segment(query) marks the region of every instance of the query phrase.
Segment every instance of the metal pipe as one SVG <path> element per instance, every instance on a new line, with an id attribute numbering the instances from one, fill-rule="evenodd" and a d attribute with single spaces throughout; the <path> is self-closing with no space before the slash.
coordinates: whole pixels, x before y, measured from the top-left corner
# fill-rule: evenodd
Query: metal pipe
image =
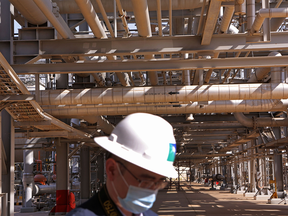
<path id="1" fill-rule="evenodd" d="M 172 0 L 169 0 L 169 34 L 171 37 L 173 33 L 172 32 Z"/>
<path id="2" fill-rule="evenodd" d="M 284 99 L 288 97 L 288 84 L 284 83 L 257 83 L 253 84 L 233 84 L 211 85 L 206 85 L 200 86 L 196 85 L 190 86 L 166 86 L 144 87 L 106 88 L 80 89 L 48 90 L 40 91 L 40 98 L 39 105 L 56 105 L 99 104 L 109 104 L 132 103 L 156 103 L 160 102 L 165 103 L 183 101 L 190 102 L 220 100 L 249 100 L 272 99 Z"/>
<path id="3" fill-rule="evenodd" d="M 102 0 L 96 0 L 100 11 L 102 15 L 106 25 L 110 33 L 111 37 L 115 37 L 112 27 L 109 20 L 108 19 L 106 12 L 101 1 Z M 95 13 L 95 10 L 94 11 Z"/>
<path id="4" fill-rule="evenodd" d="M 221 23 L 220 28 L 220 32 L 222 33 L 226 33 L 228 29 L 235 10 L 235 7 L 233 6 L 229 6 L 225 7 L 225 9 Z"/>
<path id="5" fill-rule="evenodd" d="M 60 13 L 63 14 L 80 13 L 80 10 L 75 2 L 76 1 L 66 0 L 51 0 L 56 3 L 57 3 L 60 9 Z M 198 8 L 202 6 L 202 4 L 203 0 L 173 0 L 173 9 L 176 10 L 181 10 Z M 113 6 L 114 0 L 106 0 L 102 2 L 106 12 L 109 13 L 113 13 Z M 121 0 L 124 9 L 128 12 L 132 12 L 133 11 L 133 7 L 131 3 L 131 0 Z M 149 9 L 149 11 L 157 11 L 157 1 L 153 0 L 147 0 Z M 169 10 L 169 0 L 161 0 L 162 6 L 162 10 Z M 96 14 L 100 12 L 98 8 L 96 6 L 96 2 L 95 0 L 91 0 L 91 1 L 94 6 L 96 10 Z M 232 2 L 235 0 L 230 0 L 228 1 Z"/>
<path id="6" fill-rule="evenodd" d="M 55 28 L 61 36 L 62 38 L 67 39 L 72 37 L 73 36 L 69 33 L 72 31 L 68 32 L 64 29 L 62 24 L 61 23 L 54 14 L 51 9 L 51 8 L 48 7 L 43 0 L 33 0 L 35 3 L 47 18 Z M 62 18 L 60 15 L 59 16 Z"/>
<path id="7" fill-rule="evenodd" d="M 251 75 L 251 76 L 247 82 L 249 83 L 253 82 L 257 82 L 262 81 L 263 78 L 270 72 L 271 68 L 259 68 L 257 69 L 256 69 L 255 73 Z M 282 56 L 282 54 L 278 52 L 274 52 L 274 51 L 268 54 L 270 55 L 267 56 Z"/>
<path id="8" fill-rule="evenodd" d="M 265 127 L 270 126 L 268 127 L 273 127 L 288 126 L 288 118 L 271 118 L 267 117 L 257 118 L 250 118 L 246 117 L 243 113 L 234 113 L 234 117 L 238 120 L 237 121 L 245 126 L 250 128 Z"/>
<path id="9" fill-rule="evenodd" d="M 118 9 L 119 15 L 122 21 L 123 26 L 125 30 L 125 35 L 123 36 L 128 37 L 130 34 L 126 18 L 126 15 L 127 11 L 124 11 L 120 0 L 116 0 Z"/>
<path id="10" fill-rule="evenodd" d="M 247 0 L 247 30 L 250 31 L 252 26 L 255 19 L 255 0 Z"/>
<path id="11" fill-rule="evenodd" d="M 35 184 L 33 190 L 33 195 L 37 195 L 50 194 L 55 194 L 56 192 L 56 184 L 54 183 L 52 183 L 48 185 L 43 185 Z"/>
<path id="12" fill-rule="evenodd" d="M 260 9 L 252 26 L 251 29 L 250 33 L 252 34 L 258 32 L 260 29 L 266 17 L 267 18 L 273 18 L 288 17 L 288 8 L 263 8 L 265 9 Z"/>
<path id="13" fill-rule="evenodd" d="M 157 0 L 157 12 L 158 28 L 159 36 L 163 36 L 162 27 L 162 22 L 161 7 L 161 0 Z"/>
<path id="14" fill-rule="evenodd" d="M 152 35 L 149 12 L 147 0 L 132 0 L 132 5 L 138 32 L 138 35 L 142 37 L 151 37 Z"/>
<path id="15" fill-rule="evenodd" d="M 47 22 L 47 18 L 46 17 L 35 3 L 33 0 L 9 0 L 15 7 L 25 18 L 28 22 L 35 25 L 39 25 L 43 24 Z M 50 0 L 43 0 L 43 2 L 50 11 L 52 11 L 52 4 Z"/>
<path id="16" fill-rule="evenodd" d="M 235 15 L 242 15 L 246 14 L 246 0 L 235 0 Z"/>
<path id="17" fill-rule="evenodd" d="M 54 109 L 45 109 L 45 111 L 56 117 L 61 118 L 68 118 L 80 116 L 103 115 L 127 115 L 136 112 L 142 112 L 156 114 L 175 114 L 206 113 L 212 113 L 235 112 L 257 112 L 280 111 L 286 111 L 288 107 L 288 100 L 235 100 L 231 100 L 229 101 L 208 101 L 205 105 L 194 102 L 190 104 L 170 105 L 161 105 L 156 104 L 149 106 L 134 106 L 105 108 L 97 107 L 87 107 L 71 109 L 60 108 Z"/>
<path id="18" fill-rule="evenodd" d="M 92 4 L 90 1 L 91 0 L 75 0 L 75 1 L 80 9 L 86 21 L 90 27 L 95 37 L 100 38 L 107 38 L 107 36 L 96 13 Z"/>

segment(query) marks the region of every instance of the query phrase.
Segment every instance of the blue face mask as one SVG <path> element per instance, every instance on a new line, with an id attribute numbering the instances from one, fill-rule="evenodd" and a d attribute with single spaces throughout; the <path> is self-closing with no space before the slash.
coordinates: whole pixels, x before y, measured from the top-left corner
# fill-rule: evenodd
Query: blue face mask
<path id="1" fill-rule="evenodd" d="M 137 214 L 141 213 L 151 208 L 156 200 L 156 196 L 158 192 L 158 190 L 154 190 L 142 188 L 130 185 L 128 186 L 127 182 L 126 181 L 122 175 L 119 168 L 117 163 L 118 170 L 123 180 L 129 189 L 128 190 L 126 197 L 122 199 L 122 198 L 119 197 L 114 185 L 113 181 L 112 184 L 117 195 L 119 203 L 120 203 L 123 208 L 132 213 Z"/>

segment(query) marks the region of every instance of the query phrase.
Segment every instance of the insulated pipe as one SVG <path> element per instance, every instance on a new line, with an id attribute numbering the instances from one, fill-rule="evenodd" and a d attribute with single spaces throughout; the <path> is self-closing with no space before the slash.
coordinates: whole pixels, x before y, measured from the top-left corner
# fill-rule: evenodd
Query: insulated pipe
<path id="1" fill-rule="evenodd" d="M 157 0 L 157 14 L 158 28 L 159 36 L 163 36 L 162 27 L 162 21 L 161 6 L 161 0 Z"/>
<path id="2" fill-rule="evenodd" d="M 80 13 L 80 10 L 75 2 L 76 1 L 66 0 L 51 0 L 59 5 L 60 13 L 63 14 Z M 173 9 L 176 10 L 193 9 L 201 7 L 202 5 L 203 0 L 174 0 L 172 1 L 173 5 Z M 102 2 L 106 12 L 109 13 L 113 13 L 114 4 L 114 0 L 106 0 Z M 133 11 L 133 7 L 131 3 L 131 0 L 121 0 L 121 3 L 126 12 L 131 12 Z M 147 0 L 149 9 L 151 11 L 157 11 L 157 1 L 153 0 Z M 162 10 L 169 10 L 169 0 L 161 0 L 161 4 Z M 96 13 L 99 13 L 100 11 L 97 7 L 96 0 L 91 0 L 91 2 L 96 10 Z M 230 0 L 228 1 L 232 2 L 235 0 Z"/>
<path id="3" fill-rule="evenodd" d="M 39 25 L 43 24 L 47 22 L 47 18 L 46 17 L 35 3 L 33 0 L 9 0 L 15 7 L 25 18 L 30 23 L 35 25 Z M 43 4 L 45 4 L 47 8 L 51 11 L 52 11 L 52 4 L 50 0 L 43 0 Z"/>
<path id="4" fill-rule="evenodd" d="M 269 8 L 271 9 L 263 8 L 265 9 L 260 9 L 252 26 L 251 29 L 250 33 L 252 34 L 258 32 L 260 29 L 266 17 L 267 18 L 273 18 L 288 17 L 288 8 Z"/>
<path id="5" fill-rule="evenodd" d="M 246 1 L 244 0 L 235 0 L 235 15 L 242 15 L 246 14 Z"/>
<path id="6" fill-rule="evenodd" d="M 250 31 L 252 26 L 255 19 L 255 0 L 247 0 L 247 16 L 246 14 L 247 20 L 247 30 Z"/>
<path id="7" fill-rule="evenodd" d="M 200 104 L 197 102 L 193 102 L 189 104 L 169 105 L 161 105 L 153 104 L 150 106 L 138 106 L 116 107 L 107 107 L 103 108 L 99 107 L 91 107 L 75 108 L 73 109 L 69 108 L 45 109 L 45 111 L 56 117 L 61 118 L 68 118 L 80 116 L 103 115 L 126 115 L 137 112 L 142 112 L 154 114 L 180 114 L 203 113 L 212 113 L 235 112 L 257 112 L 280 111 L 286 111 L 288 107 L 288 100 L 232 100 L 228 101 L 208 101 L 207 104 Z"/>
<path id="8" fill-rule="evenodd" d="M 152 35 L 149 12 L 147 0 L 132 0 L 132 5 L 138 32 L 138 35 L 142 37 L 151 37 Z"/>
<path id="9" fill-rule="evenodd" d="M 288 84 L 284 83 L 257 83 L 253 84 L 229 84 L 217 85 L 171 86 L 140 87 L 110 88 L 76 89 L 54 90 L 48 90 L 40 91 L 40 98 L 39 105 L 56 105 L 99 104 L 109 104 L 132 103 L 156 103 L 160 102 L 165 103 L 183 101 L 187 102 L 221 100 L 249 100 L 272 99 L 283 99 L 288 98 Z"/>
<path id="10" fill-rule="evenodd" d="M 235 10 L 235 7 L 233 6 L 229 6 L 225 7 L 225 9 L 221 23 L 220 28 L 220 32 L 222 33 L 226 33 L 228 29 Z"/>
<path id="11" fill-rule="evenodd" d="M 249 83 L 254 82 L 258 82 L 263 80 L 261 79 L 265 79 L 264 78 L 269 72 L 271 68 L 258 68 L 255 72 L 255 73 L 251 75 L 251 76 L 247 82 Z M 270 55 L 267 56 L 282 56 L 281 53 L 277 52 L 274 52 L 274 51 L 268 54 Z"/>
<path id="12" fill-rule="evenodd" d="M 288 126 L 288 118 L 271 118 L 267 117 L 257 118 L 250 118 L 246 117 L 243 113 L 234 113 L 234 116 L 238 122 L 245 126 L 249 128 L 266 127 L 266 126 L 273 127 Z"/>
<path id="13" fill-rule="evenodd" d="M 96 13 L 92 4 L 91 4 L 90 0 L 75 0 L 75 1 L 80 9 L 86 21 L 87 22 L 96 38 L 107 38 L 107 36 Z"/>
<path id="14" fill-rule="evenodd" d="M 33 0 L 35 3 L 47 18 L 55 28 L 59 34 L 60 34 L 62 38 L 66 39 L 70 38 L 74 38 L 74 34 L 72 37 L 71 33 L 73 33 L 68 31 L 65 28 L 57 18 L 49 7 L 45 3 L 43 0 Z M 61 19 L 62 18 L 59 14 L 59 18 Z"/>
<path id="15" fill-rule="evenodd" d="M 34 197 L 36 195 L 51 194 L 55 194 L 56 192 L 56 184 L 54 183 L 52 183 L 48 185 L 43 185 L 35 184 L 34 186 L 33 193 Z"/>

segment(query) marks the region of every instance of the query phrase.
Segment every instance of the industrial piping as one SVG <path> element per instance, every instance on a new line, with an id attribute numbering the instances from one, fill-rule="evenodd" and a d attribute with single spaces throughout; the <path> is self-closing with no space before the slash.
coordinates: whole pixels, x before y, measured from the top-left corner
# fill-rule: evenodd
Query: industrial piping
<path id="1" fill-rule="evenodd" d="M 59 13 L 59 15 L 57 18 L 52 11 L 52 7 L 51 10 L 46 3 L 42 0 L 33 0 L 35 3 L 47 18 L 52 24 L 59 33 L 60 34 L 62 38 L 66 39 L 70 38 L 75 38 L 73 34 L 63 19 Z"/>
<path id="2" fill-rule="evenodd" d="M 90 1 L 91 0 L 75 0 L 81 11 L 86 21 L 90 27 L 95 37 L 100 38 L 107 38 L 107 36 L 103 28 L 92 4 Z"/>
<path id="3" fill-rule="evenodd" d="M 267 18 L 275 18 L 288 17 L 288 8 L 272 8 L 268 9 L 264 8 L 266 9 L 260 9 L 253 24 L 250 32 L 251 34 L 255 33 L 259 31 L 266 17 Z"/>
<path id="4" fill-rule="evenodd" d="M 208 101 L 205 105 L 197 102 L 193 102 L 189 104 L 164 105 L 158 104 L 154 104 L 143 106 L 125 106 L 103 107 L 96 105 L 92 105 L 87 107 L 83 105 L 83 108 L 67 108 L 45 109 L 45 111 L 56 117 L 61 118 L 73 118 L 95 115 L 126 115 L 137 112 L 142 112 L 156 114 L 180 114 L 203 113 L 208 113 L 239 112 L 257 112 L 280 111 L 286 111 L 288 106 L 288 100 L 230 100 L 228 101 Z"/>
<path id="5" fill-rule="evenodd" d="M 9 0 L 22 15 L 26 18 L 28 22 L 35 25 L 39 25 L 43 24 L 47 22 L 47 18 L 46 17 L 35 3 L 33 0 Z M 47 8 L 49 8 L 52 12 L 52 4 L 50 0 L 43 0 L 43 4 L 45 4 Z"/>
<path id="6" fill-rule="evenodd" d="M 264 127 L 266 126 L 273 127 L 288 126 L 288 118 L 271 118 L 267 117 L 257 118 L 250 118 L 246 117 L 243 113 L 234 113 L 234 116 L 238 122 L 247 127 L 250 128 Z"/>
<path id="7" fill-rule="evenodd" d="M 222 33 L 226 33 L 228 29 L 232 18 L 235 10 L 235 7 L 233 6 L 228 6 L 226 7 L 225 8 L 224 14 L 223 16 L 220 27 L 220 32 Z"/>
<path id="8" fill-rule="evenodd" d="M 257 83 L 253 84 L 234 84 L 212 85 L 205 85 L 199 86 L 195 85 L 191 86 L 166 86 L 144 87 L 127 87 L 111 88 L 77 89 L 55 90 L 48 90 L 40 91 L 40 99 L 39 103 L 41 106 L 46 105 L 53 105 L 102 104 L 140 103 L 151 103 L 188 102 L 205 101 L 228 100 L 249 100 L 272 99 L 286 99 L 288 96 L 288 84 L 284 83 Z"/>
<path id="9" fill-rule="evenodd" d="M 203 0 L 173 0 L 173 9 L 176 10 L 193 9 L 202 7 L 203 3 Z M 76 13 L 80 13 L 80 11 L 75 1 L 67 0 L 51 0 L 59 5 L 60 13 L 65 14 Z M 106 0 L 102 2 L 106 12 L 109 13 L 113 13 L 114 5 L 114 0 Z M 131 3 L 131 0 L 121 0 L 121 3 L 126 12 L 131 12 L 133 11 L 133 7 Z M 157 9 L 157 1 L 153 0 L 148 0 L 148 6 L 150 11 L 156 11 Z M 162 0 L 161 3 L 162 10 L 169 10 L 169 0 Z M 96 0 L 91 0 L 91 2 L 96 10 L 97 13 L 100 12 L 96 5 Z"/>
<path id="10" fill-rule="evenodd" d="M 147 0 L 132 0 L 133 11 L 134 13 L 137 26 L 137 28 L 139 36 L 144 37 L 150 37 L 152 36 L 150 20 L 148 7 Z"/>
<path id="11" fill-rule="evenodd" d="M 263 80 L 266 75 L 270 72 L 271 68 L 259 68 L 257 69 L 256 69 L 255 73 L 251 75 L 251 76 L 247 82 L 249 83 L 254 82 L 258 82 Z M 282 56 L 281 53 L 273 51 L 274 52 L 269 53 L 268 57 L 269 56 Z"/>

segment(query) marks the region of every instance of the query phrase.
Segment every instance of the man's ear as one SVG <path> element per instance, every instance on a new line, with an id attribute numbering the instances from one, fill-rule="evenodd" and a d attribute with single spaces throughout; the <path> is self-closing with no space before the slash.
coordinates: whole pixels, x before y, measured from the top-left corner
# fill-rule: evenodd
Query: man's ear
<path id="1" fill-rule="evenodd" d="M 113 181 L 115 177 L 115 175 L 117 175 L 118 170 L 116 168 L 118 167 L 116 167 L 117 165 L 114 159 L 110 158 L 106 160 L 106 175 L 109 180 Z"/>

